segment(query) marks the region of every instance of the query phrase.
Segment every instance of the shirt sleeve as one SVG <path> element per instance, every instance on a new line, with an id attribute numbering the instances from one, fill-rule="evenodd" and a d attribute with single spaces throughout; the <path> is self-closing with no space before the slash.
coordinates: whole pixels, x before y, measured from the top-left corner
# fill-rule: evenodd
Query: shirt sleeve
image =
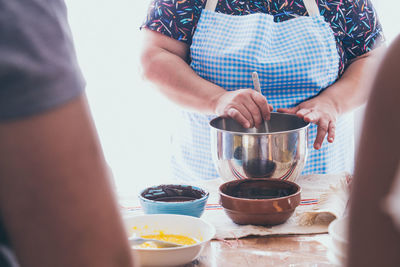
<path id="1" fill-rule="evenodd" d="M 375 10 L 370 0 L 348 0 L 344 10 L 341 10 L 345 18 L 344 33 L 342 41 L 346 59 L 349 61 L 370 51 L 384 42 L 384 37 L 381 25 Z"/>
<path id="2" fill-rule="evenodd" d="M 35 114 L 58 106 L 78 96 L 83 92 L 85 84 L 78 65 L 70 31 L 67 21 L 66 7 L 63 0 L 44 1 L 40 0 L 23 1 L 19 0 L 0 0 L 0 97 L 0 120 L 10 120 Z"/>
<path id="3" fill-rule="evenodd" d="M 191 45 L 193 35 L 202 10 L 206 0 L 183 0 L 179 1 L 173 0 L 153 0 L 150 5 L 146 19 L 142 26 L 149 29 L 163 34 L 174 39 L 184 42 Z"/>

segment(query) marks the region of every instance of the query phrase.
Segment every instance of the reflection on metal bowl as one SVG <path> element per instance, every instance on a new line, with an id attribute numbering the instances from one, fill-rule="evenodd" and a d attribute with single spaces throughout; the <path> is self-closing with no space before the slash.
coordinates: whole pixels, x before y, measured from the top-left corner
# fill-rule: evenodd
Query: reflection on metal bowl
<path id="1" fill-rule="evenodd" d="M 259 128 L 252 128 L 248 129 L 243 127 L 232 118 L 228 118 L 218 117 L 210 121 L 211 131 L 212 156 L 217 169 L 222 179 L 226 181 L 249 178 L 274 178 L 293 181 L 299 176 L 304 167 L 306 161 L 308 141 L 307 140 L 307 131 L 309 124 L 295 115 L 272 112 L 271 119 L 268 123 L 269 130 L 267 133 L 263 123 Z"/>

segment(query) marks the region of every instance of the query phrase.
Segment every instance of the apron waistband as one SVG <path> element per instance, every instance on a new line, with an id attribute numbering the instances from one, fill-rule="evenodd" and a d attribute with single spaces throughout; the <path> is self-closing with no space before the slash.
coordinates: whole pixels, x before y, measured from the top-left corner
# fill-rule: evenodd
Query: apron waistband
<path id="1" fill-rule="evenodd" d="M 309 15 L 310 16 L 315 16 L 320 14 L 319 11 L 318 4 L 317 6 L 316 0 L 302 0 Z M 206 10 L 215 11 L 216 7 L 218 3 L 218 0 L 206 0 L 206 4 L 205 8 Z"/>

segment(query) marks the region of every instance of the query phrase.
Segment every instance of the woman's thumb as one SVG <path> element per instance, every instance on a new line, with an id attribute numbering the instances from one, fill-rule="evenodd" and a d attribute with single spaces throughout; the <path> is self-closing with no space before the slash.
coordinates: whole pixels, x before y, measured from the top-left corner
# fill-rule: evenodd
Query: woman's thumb
<path id="1" fill-rule="evenodd" d="M 294 108 L 278 108 L 277 111 L 283 113 L 296 114 L 296 113 L 298 109 L 297 107 L 292 107 Z"/>

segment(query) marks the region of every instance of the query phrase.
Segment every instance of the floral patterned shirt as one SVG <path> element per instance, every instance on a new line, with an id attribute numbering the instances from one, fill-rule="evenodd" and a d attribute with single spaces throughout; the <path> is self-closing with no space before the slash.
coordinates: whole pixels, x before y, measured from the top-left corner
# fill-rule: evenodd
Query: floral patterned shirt
<path id="1" fill-rule="evenodd" d="M 382 29 L 370 0 L 317 0 L 320 13 L 330 25 L 334 33 L 340 58 L 339 73 L 341 75 L 351 60 L 369 51 L 383 42 L 384 40 Z M 190 45 L 192 41 L 192 37 L 195 31 L 198 20 L 205 5 L 206 0 L 152 0 L 146 19 L 142 26 L 143 27 L 159 32 L 167 36 L 186 43 Z M 245 15 L 255 13 L 264 13 L 273 15 L 276 22 L 284 21 L 299 16 L 306 16 L 307 12 L 302 0 L 219 0 L 216 8 L 216 12 L 232 15 Z"/>

